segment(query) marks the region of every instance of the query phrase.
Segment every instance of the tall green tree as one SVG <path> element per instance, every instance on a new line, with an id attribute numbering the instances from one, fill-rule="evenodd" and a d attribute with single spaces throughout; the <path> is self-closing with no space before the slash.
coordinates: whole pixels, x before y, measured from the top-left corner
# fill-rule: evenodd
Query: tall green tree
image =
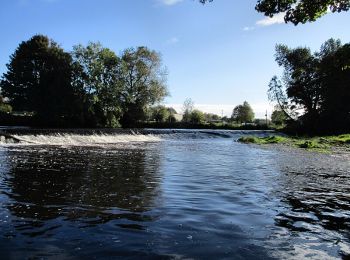
<path id="1" fill-rule="evenodd" d="M 193 124 L 200 124 L 204 123 L 205 119 L 205 116 L 203 112 L 197 109 L 195 109 L 191 112 L 190 117 L 190 123 Z"/>
<path id="2" fill-rule="evenodd" d="M 330 133 L 335 132 L 342 132 L 350 130 L 350 106 L 348 101 L 350 97 L 350 44 L 343 45 L 339 40 L 330 39 L 323 44 L 319 52 L 311 53 L 310 49 L 306 47 L 291 49 L 283 45 L 278 45 L 276 49 L 276 62 L 285 69 L 281 81 L 274 77 L 270 83 L 269 92 L 269 98 L 278 102 L 281 108 L 291 108 L 300 112 L 302 116 L 296 117 L 302 124 L 305 131 L 312 133 L 325 131 Z"/>
<path id="3" fill-rule="evenodd" d="M 247 101 L 243 101 L 245 102 L 241 105 L 236 106 L 233 111 L 231 116 L 232 120 L 233 120 L 240 123 L 248 123 L 253 121 L 254 119 L 254 113 L 251 107 Z"/>
<path id="4" fill-rule="evenodd" d="M 74 123 L 77 109 L 74 105 L 77 97 L 71 84 L 72 74 L 72 60 L 70 54 L 65 52 L 56 42 L 43 35 L 36 35 L 27 41 L 22 42 L 11 56 L 9 64 L 7 64 L 7 71 L 3 76 L 0 84 L 2 91 L 2 95 L 9 99 L 10 105 L 17 111 L 24 111 L 33 112 L 38 121 L 42 124 L 59 126 Z"/>
<path id="5" fill-rule="evenodd" d="M 85 117 L 95 125 L 112 127 L 118 125 L 122 113 L 121 94 L 124 86 L 121 80 L 121 64 L 120 60 L 112 50 L 104 47 L 99 43 L 90 43 L 85 47 L 81 45 L 74 46 L 72 54 L 76 65 L 76 77 L 74 82 L 75 86 L 82 93 L 85 111 Z"/>
<path id="6" fill-rule="evenodd" d="M 279 66 L 285 67 L 284 68 L 283 82 L 287 85 L 286 91 L 289 99 L 296 107 L 303 109 L 310 118 L 316 118 L 321 101 L 321 96 L 322 86 L 319 73 L 316 72 L 320 61 L 318 55 L 312 55 L 310 48 L 300 47 L 291 49 L 284 45 L 277 45 L 276 50 L 276 60 Z"/>
<path id="7" fill-rule="evenodd" d="M 121 64 L 120 83 L 122 84 L 121 99 L 123 111 L 123 115 L 121 119 L 122 126 L 133 126 L 139 121 L 144 120 L 147 107 L 163 100 L 168 94 L 166 83 L 166 72 L 162 65 L 160 54 L 145 47 L 139 47 L 135 49 L 126 49 L 121 56 Z"/>

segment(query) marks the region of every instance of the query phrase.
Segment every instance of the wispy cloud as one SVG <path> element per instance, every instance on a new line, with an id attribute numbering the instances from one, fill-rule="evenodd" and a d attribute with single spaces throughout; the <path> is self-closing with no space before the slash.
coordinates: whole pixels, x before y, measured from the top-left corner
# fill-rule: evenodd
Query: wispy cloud
<path id="1" fill-rule="evenodd" d="M 277 24 L 281 24 L 285 22 L 284 19 L 285 13 L 280 13 L 275 15 L 271 18 L 272 17 L 266 17 L 263 19 L 257 21 L 256 24 L 256 25 L 261 26 L 269 26 Z"/>
<path id="2" fill-rule="evenodd" d="M 272 17 L 266 17 L 257 21 L 256 20 L 255 26 L 246 26 L 241 29 L 246 32 L 255 30 L 258 27 L 265 27 L 274 25 L 278 24 L 282 24 L 285 23 L 284 19 L 285 13 L 280 13 L 275 15 L 271 18 Z"/>
<path id="3" fill-rule="evenodd" d="M 173 5 L 177 4 L 183 1 L 184 0 L 158 0 L 158 2 L 164 5 L 170 6 Z"/>
<path id="4" fill-rule="evenodd" d="M 255 27 L 253 26 L 247 26 L 242 29 L 244 31 L 251 31 L 255 29 Z"/>
<path id="5" fill-rule="evenodd" d="M 165 42 L 169 45 L 177 44 L 179 41 L 179 39 L 177 37 L 173 37 L 169 39 Z"/>

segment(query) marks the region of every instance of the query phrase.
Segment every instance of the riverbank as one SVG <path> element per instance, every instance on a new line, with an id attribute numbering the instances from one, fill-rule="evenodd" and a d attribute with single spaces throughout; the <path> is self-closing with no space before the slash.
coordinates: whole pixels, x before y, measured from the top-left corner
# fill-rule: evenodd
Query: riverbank
<path id="1" fill-rule="evenodd" d="M 329 136 L 307 137 L 301 137 L 282 135 L 272 135 L 267 137 L 247 136 L 239 137 L 238 142 L 249 144 L 266 145 L 271 145 L 276 144 L 293 147 L 316 151 L 323 152 L 330 152 L 336 149 L 341 149 L 350 150 L 350 134 L 342 134 L 344 135 Z"/>
<path id="2" fill-rule="evenodd" d="M 222 130 L 274 130 L 265 124 L 244 124 L 222 123 L 200 123 L 198 124 L 182 122 L 144 122 L 134 126 L 137 128 L 141 128 L 164 129 L 199 129 Z"/>

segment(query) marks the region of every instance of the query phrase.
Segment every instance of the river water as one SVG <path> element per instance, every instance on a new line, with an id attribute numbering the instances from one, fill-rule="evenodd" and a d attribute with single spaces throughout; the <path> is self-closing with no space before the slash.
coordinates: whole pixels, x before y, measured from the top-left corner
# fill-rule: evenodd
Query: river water
<path id="1" fill-rule="evenodd" d="M 44 135 L 16 135 L 20 142 L 15 144 L 1 143 L 0 151 L 0 259 L 46 258 L 65 259 L 113 258 L 140 259 L 299 259 L 307 257 L 311 259 L 347 259 L 350 254 L 350 163 L 348 155 L 315 153 L 294 149 L 280 149 L 241 144 L 236 141 L 239 136 L 246 133 L 230 131 L 176 131 L 165 133 L 121 135 L 78 135 L 66 134 Z M 267 134 L 255 132 L 249 134 Z"/>

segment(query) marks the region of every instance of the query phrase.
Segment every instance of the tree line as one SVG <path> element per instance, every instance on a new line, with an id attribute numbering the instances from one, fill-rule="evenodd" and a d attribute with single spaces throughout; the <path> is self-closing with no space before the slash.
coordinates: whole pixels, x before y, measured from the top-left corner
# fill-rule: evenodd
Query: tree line
<path id="1" fill-rule="evenodd" d="M 233 125 L 237 127 L 243 124 L 254 123 L 259 122 L 261 124 L 262 119 L 255 120 L 255 116 L 252 108 L 248 102 L 244 100 L 243 104 L 238 105 L 234 108 L 232 112 L 231 117 L 223 116 L 222 117 L 216 114 L 212 113 L 206 113 L 200 110 L 195 108 L 195 105 L 191 98 L 187 98 L 183 104 L 182 110 L 182 114 L 178 114 L 176 110 L 171 107 L 167 107 L 163 105 L 159 105 L 148 108 L 147 113 L 147 117 L 146 121 L 150 123 L 152 122 L 157 123 L 166 123 L 171 126 L 172 124 L 179 123 L 176 125 L 189 126 L 194 126 L 211 124 L 212 125 L 217 124 L 215 125 L 229 124 Z M 265 124 L 266 124 L 266 120 L 263 120 Z"/>
<path id="2" fill-rule="evenodd" d="M 185 123 L 199 124 L 205 122 L 215 122 L 230 123 L 234 122 L 237 124 L 242 124 L 253 123 L 255 115 L 252 108 L 248 102 L 244 100 L 243 104 L 237 105 L 233 110 L 230 118 L 225 117 L 221 117 L 218 115 L 210 113 L 204 113 L 194 107 L 194 102 L 189 98 L 184 101 L 183 107 L 183 116 L 182 121 Z"/>
<path id="3" fill-rule="evenodd" d="M 160 54 L 145 47 L 131 48 L 124 50 L 119 57 L 111 50 L 104 47 L 99 43 L 90 43 L 86 46 L 76 45 L 70 53 L 65 51 L 54 41 L 43 35 L 36 35 L 27 41 L 21 42 L 10 58 L 10 61 L 0 83 L 2 99 L 5 98 L 14 111 L 21 111 L 32 117 L 36 124 L 48 126 L 93 127 L 115 127 L 120 125 L 129 127 L 146 118 L 146 111 L 149 106 L 161 101 L 168 93 L 166 82 L 166 71 L 162 64 Z"/>
<path id="4" fill-rule="evenodd" d="M 1 91 L 0 102 L 0 115 L 16 114 L 25 115 L 28 120 L 24 123 L 39 126 L 62 127 L 130 127 L 142 125 L 144 122 L 171 123 L 178 121 L 186 125 L 198 125 L 210 123 L 226 122 L 247 123 L 253 122 L 254 114 L 249 104 L 245 102 L 234 109 L 231 118 L 222 118 L 217 115 L 203 112 L 195 108 L 192 99 L 187 99 L 184 103 L 182 120 L 173 108 L 168 108 L 162 105 L 157 105 L 168 93 L 166 85 L 166 71 L 162 65 L 160 54 L 145 47 L 131 48 L 124 50 L 119 57 L 110 49 L 104 47 L 99 43 L 90 43 L 86 46 L 80 45 L 73 46 L 73 52 L 66 52 L 56 42 L 44 35 L 36 35 L 26 41 L 21 42 L 12 55 L 0 82 Z M 12 119 L 14 123 L 18 122 Z"/>

